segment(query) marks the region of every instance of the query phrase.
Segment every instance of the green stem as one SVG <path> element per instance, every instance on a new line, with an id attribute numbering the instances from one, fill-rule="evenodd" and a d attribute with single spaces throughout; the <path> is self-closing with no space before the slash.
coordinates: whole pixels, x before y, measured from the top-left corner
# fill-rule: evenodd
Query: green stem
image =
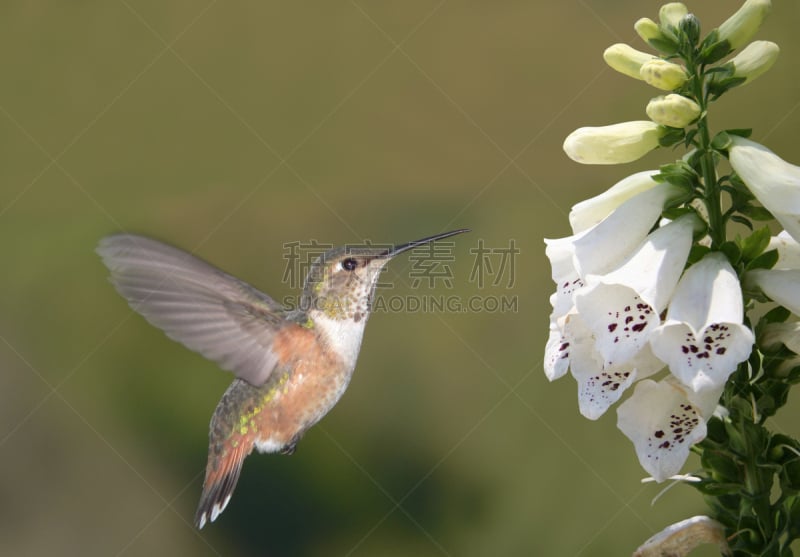
<path id="1" fill-rule="evenodd" d="M 721 209 L 720 198 L 720 190 L 717 180 L 709 131 L 708 130 L 706 108 L 701 105 L 703 112 L 701 118 L 698 122 L 698 127 L 700 139 L 700 163 L 704 185 L 704 201 L 708 214 L 709 235 L 711 239 L 711 250 L 719 249 L 726 239 L 725 224 Z"/>
<path id="2" fill-rule="evenodd" d="M 720 198 L 720 189 L 717 181 L 715 165 L 708 124 L 708 100 L 705 90 L 703 68 L 690 61 L 687 66 L 693 74 L 693 95 L 701 110 L 701 116 L 697 123 L 699 142 L 700 163 L 703 181 L 704 191 L 703 200 L 708 213 L 709 235 L 711 239 L 711 250 L 719 249 L 726 239 L 725 222 L 721 209 Z"/>

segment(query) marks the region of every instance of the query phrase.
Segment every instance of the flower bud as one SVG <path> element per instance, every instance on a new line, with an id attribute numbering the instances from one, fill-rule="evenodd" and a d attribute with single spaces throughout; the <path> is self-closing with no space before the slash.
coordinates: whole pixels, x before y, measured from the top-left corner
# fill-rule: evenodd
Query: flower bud
<path id="1" fill-rule="evenodd" d="M 657 60 L 658 58 L 650 54 L 639 51 L 623 43 L 617 43 L 607 48 L 604 52 L 603 57 L 607 64 L 613 69 L 630 77 L 641 80 L 640 70 L 645 63 L 652 60 Z"/>
<path id="2" fill-rule="evenodd" d="M 660 59 L 654 59 L 644 63 L 641 67 L 640 72 L 641 79 L 650 85 L 662 90 L 672 91 L 683 85 L 687 79 L 686 73 L 682 66 Z"/>
<path id="3" fill-rule="evenodd" d="M 748 83 L 753 80 L 770 69 L 777 59 L 780 50 L 777 44 L 769 41 L 753 41 L 736 56 L 723 66 L 732 68 L 732 76 L 745 78 Z"/>
<path id="4" fill-rule="evenodd" d="M 692 45 L 697 44 L 700 36 L 700 23 L 697 17 L 693 14 L 687 14 L 680 20 L 679 25 L 680 31 L 681 29 Z"/>
<path id="5" fill-rule="evenodd" d="M 659 11 L 659 20 L 662 25 L 678 28 L 681 19 L 688 14 L 688 9 L 683 3 L 677 2 L 671 2 L 662 6 Z"/>
<path id="6" fill-rule="evenodd" d="M 647 43 L 652 39 L 662 39 L 664 36 L 657 23 L 648 18 L 641 18 L 634 23 L 634 28 L 638 35 Z"/>
<path id="7" fill-rule="evenodd" d="M 732 49 L 738 49 L 749 41 L 755 34 L 758 30 L 771 9 L 771 0 L 746 0 L 739 10 L 728 19 L 718 28 L 719 34 L 719 41 L 727 41 Z"/>
<path id="8" fill-rule="evenodd" d="M 665 134 L 666 129 L 651 121 L 631 121 L 600 127 L 582 127 L 572 132 L 564 141 L 563 148 L 566 153 L 572 160 L 584 164 L 615 164 L 631 162 L 640 158 L 652 150 L 659 146 L 659 139 Z"/>
<path id="9" fill-rule="evenodd" d="M 686 97 L 676 94 L 668 94 L 670 95 L 656 97 L 649 102 L 646 108 L 646 113 L 654 122 L 663 126 L 667 126 L 675 128 L 684 128 L 699 117 L 701 110 L 700 106 L 694 101 Z"/>

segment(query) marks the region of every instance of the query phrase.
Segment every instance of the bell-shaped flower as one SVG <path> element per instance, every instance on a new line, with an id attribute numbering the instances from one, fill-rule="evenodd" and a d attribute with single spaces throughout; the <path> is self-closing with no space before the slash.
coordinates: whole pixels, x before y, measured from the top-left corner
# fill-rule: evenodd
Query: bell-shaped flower
<path id="1" fill-rule="evenodd" d="M 749 357 L 754 339 L 752 331 L 743 324 L 743 300 L 738 277 L 725 256 L 720 253 L 711 253 L 687 270 L 677 286 L 669 307 L 665 322 L 654 330 L 649 340 L 654 354 L 669 365 L 670 371 L 685 385 L 697 392 L 722 387 L 738 364 Z"/>
<path id="2" fill-rule="evenodd" d="M 800 241 L 800 171 L 800 167 L 786 162 L 764 146 L 745 138 L 731 135 L 731 145 L 729 149 L 729 160 L 732 167 L 757 199 L 779 222 L 795 241 Z"/>
<path id="3" fill-rule="evenodd" d="M 687 459 L 691 446 L 703 440 L 707 433 L 706 422 L 716 407 L 723 388 L 696 393 L 682 385 L 676 378 L 670 376 L 664 380 L 657 382 L 648 379 L 638 382 L 632 395 L 617 408 L 617 426 L 633 443 L 641 466 L 657 481 L 661 482 L 678 473 Z"/>
<path id="4" fill-rule="evenodd" d="M 659 20 L 662 26 L 670 26 L 677 29 L 679 26 L 681 19 L 688 14 L 688 9 L 683 3 L 677 2 L 671 2 L 661 6 L 659 13 Z"/>
<path id="5" fill-rule="evenodd" d="M 596 420 L 608 410 L 635 381 L 650 376 L 664 368 L 664 363 L 654 356 L 650 348 L 646 347 L 628 361 L 621 364 L 604 367 L 603 357 L 596 351 L 594 335 L 578 313 L 572 316 L 568 325 L 568 335 L 573 341 L 574 347 L 571 355 L 569 369 L 578 384 L 579 412 L 588 419 Z"/>
<path id="6" fill-rule="evenodd" d="M 746 44 L 752 39 L 771 10 L 771 0 L 746 0 L 739 10 L 719 26 L 718 30 L 719 34 L 719 41 L 727 41 L 732 49 L 737 49 Z"/>
<path id="7" fill-rule="evenodd" d="M 654 231 L 634 253 L 616 269 L 604 275 L 586 275 L 586 286 L 575 294 L 575 307 L 595 335 L 597 351 L 602 355 L 604 368 L 627 362 L 646 346 L 651 333 L 660 323 L 660 314 L 666 308 L 681 274 L 690 250 L 694 227 L 699 219 L 692 215 L 686 215 Z"/>
<path id="8" fill-rule="evenodd" d="M 744 276 L 745 286 L 749 289 L 759 289 L 772 300 L 786 308 L 796 315 L 800 316 L 800 269 L 755 269 L 747 272 Z"/>
<path id="9" fill-rule="evenodd" d="M 640 74 L 640 69 L 644 63 L 658 58 L 653 55 L 639 51 L 628 45 L 623 43 L 617 43 L 607 48 L 604 52 L 603 57 L 607 64 L 613 69 L 623 74 L 642 81 L 643 77 Z"/>
<path id="10" fill-rule="evenodd" d="M 545 239 L 547 255 L 551 264 L 551 275 L 557 289 L 550 299 L 553 310 L 550 316 L 550 333 L 546 346 L 544 362 L 545 374 L 552 381 L 564 375 L 568 368 L 574 343 L 568 337 L 565 327 L 569 312 L 574 309 L 574 297 L 576 292 L 585 285 L 584 278 L 589 273 L 600 274 L 612 269 L 628 257 L 644 240 L 668 201 L 681 193 L 680 188 L 667 184 L 656 184 L 627 199 L 603 218 L 600 222 L 572 236 L 556 239 Z"/>
<path id="11" fill-rule="evenodd" d="M 778 260 L 772 269 L 800 269 L 800 244 L 796 241 L 784 230 L 776 236 L 771 237 L 770 241 L 765 251 L 773 250 L 777 250 L 778 254 Z"/>
<path id="12" fill-rule="evenodd" d="M 683 67 L 677 64 L 660 59 L 655 59 L 645 62 L 640 69 L 640 77 L 647 83 L 652 86 L 662 90 L 671 91 L 680 87 L 687 81 L 688 77 Z"/>
<path id="13" fill-rule="evenodd" d="M 635 161 L 659 146 L 659 139 L 666 133 L 666 129 L 651 121 L 632 121 L 599 127 L 582 127 L 572 132 L 564 141 L 563 148 L 566 153 L 572 160 L 584 164 L 617 164 Z"/>
<path id="14" fill-rule="evenodd" d="M 603 274 L 617 266 L 639 246 L 650 231 L 668 202 L 683 193 L 680 188 L 667 184 L 660 184 L 628 198 L 597 224 L 574 235 L 558 239 L 545 239 L 547 256 L 550 260 L 553 273 L 553 279 L 557 286 L 566 285 L 572 291 L 571 281 L 577 276 L 582 278 L 589 274 Z"/>
<path id="15" fill-rule="evenodd" d="M 651 177 L 659 173 L 657 169 L 635 173 L 623 179 L 604 192 L 598 195 L 580 202 L 573 206 L 569 214 L 569 219 L 573 232 L 577 234 L 599 223 L 624 202 L 642 192 L 656 187 L 658 183 Z"/>
<path id="16" fill-rule="evenodd" d="M 728 69 L 733 77 L 744 78 L 747 84 L 770 69 L 777 59 L 780 52 L 780 48 L 776 43 L 769 41 L 755 41 L 751 43 L 736 56 L 721 67 Z"/>
<path id="17" fill-rule="evenodd" d="M 700 106 L 693 100 L 678 94 L 669 94 L 651 99 L 646 108 L 647 115 L 656 123 L 665 126 L 677 128 L 684 128 L 699 117 L 701 112 Z"/>

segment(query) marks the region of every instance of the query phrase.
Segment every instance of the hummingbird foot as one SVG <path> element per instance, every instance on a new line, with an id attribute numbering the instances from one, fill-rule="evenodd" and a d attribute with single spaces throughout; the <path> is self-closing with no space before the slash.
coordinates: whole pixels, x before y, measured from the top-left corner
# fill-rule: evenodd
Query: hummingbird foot
<path id="1" fill-rule="evenodd" d="M 298 444 L 303 435 L 303 432 L 295 434 L 292 438 L 291 441 L 285 445 L 279 450 L 280 454 L 285 455 L 291 455 L 295 453 Z"/>

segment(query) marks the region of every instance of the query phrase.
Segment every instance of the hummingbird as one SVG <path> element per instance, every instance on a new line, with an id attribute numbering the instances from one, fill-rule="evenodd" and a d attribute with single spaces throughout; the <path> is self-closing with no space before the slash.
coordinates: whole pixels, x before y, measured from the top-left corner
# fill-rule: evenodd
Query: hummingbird
<path id="1" fill-rule="evenodd" d="M 236 375 L 216 407 L 210 422 L 208 458 L 201 497 L 194 520 L 198 530 L 218 518 L 230 501 L 245 459 L 251 452 L 292 454 L 306 431 L 326 415 L 343 395 L 353 374 L 380 273 L 391 258 L 412 248 L 468 231 L 461 228 L 392 247 L 350 246 L 327 250 L 311 264 L 297 307 L 287 308 L 264 293 L 187 252 L 153 239 L 128 233 L 108 236 L 100 241 L 97 251 L 110 271 L 110 281 L 135 311 L 175 340 Z"/>

